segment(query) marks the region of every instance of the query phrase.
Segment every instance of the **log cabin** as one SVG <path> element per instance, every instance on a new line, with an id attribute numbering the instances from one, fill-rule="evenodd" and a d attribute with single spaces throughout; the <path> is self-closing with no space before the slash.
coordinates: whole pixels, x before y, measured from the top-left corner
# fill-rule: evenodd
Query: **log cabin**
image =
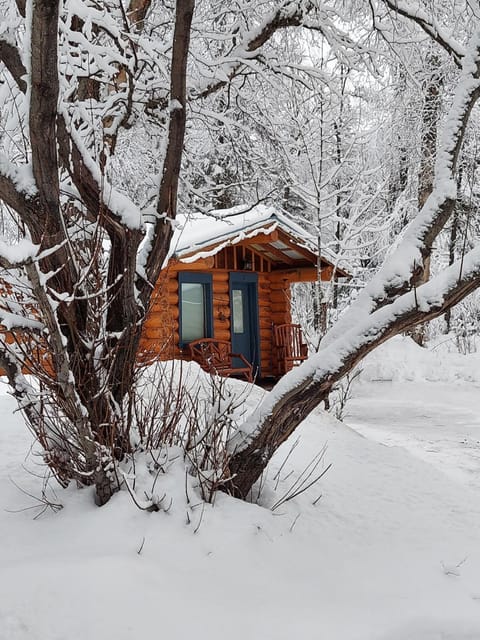
<path id="1" fill-rule="evenodd" d="M 327 281 L 335 277 L 348 277 L 348 273 L 334 264 L 334 256 L 318 259 L 317 240 L 289 217 L 269 207 L 258 205 L 247 210 L 241 207 L 215 212 L 212 216 L 198 215 L 180 219 L 173 238 L 169 259 L 156 286 L 144 327 L 141 345 L 143 357 L 149 360 L 182 359 L 196 359 L 193 345 L 227 346 L 233 357 L 228 365 L 224 363 L 226 373 L 243 373 L 245 362 L 251 363 L 251 372 L 257 378 L 278 377 L 307 356 L 298 325 L 292 324 L 290 290 L 292 283 L 317 281 L 320 266 L 321 280 Z M 202 365 L 209 364 L 206 357 Z"/>

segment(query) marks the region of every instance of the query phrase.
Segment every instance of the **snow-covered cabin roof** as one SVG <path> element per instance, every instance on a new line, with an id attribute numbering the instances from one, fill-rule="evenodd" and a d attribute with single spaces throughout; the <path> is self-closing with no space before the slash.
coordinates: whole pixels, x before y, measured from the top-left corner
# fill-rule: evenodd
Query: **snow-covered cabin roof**
<path id="1" fill-rule="evenodd" d="M 170 256 L 184 262 L 192 262 L 199 259 L 213 256 L 226 247 L 251 239 L 253 244 L 257 235 L 267 235 L 276 230 L 284 232 L 293 240 L 297 246 L 307 250 L 314 256 L 318 255 L 316 238 L 289 217 L 272 207 L 260 204 L 253 207 L 243 206 L 237 206 L 230 209 L 212 211 L 208 214 L 193 213 L 187 216 L 180 214 L 177 218 L 177 225 L 171 245 Z M 282 246 L 282 241 L 271 243 L 279 251 L 283 251 L 286 256 L 295 257 L 295 250 L 290 247 Z M 322 249 L 322 260 L 334 265 L 338 260 L 330 251 Z"/>

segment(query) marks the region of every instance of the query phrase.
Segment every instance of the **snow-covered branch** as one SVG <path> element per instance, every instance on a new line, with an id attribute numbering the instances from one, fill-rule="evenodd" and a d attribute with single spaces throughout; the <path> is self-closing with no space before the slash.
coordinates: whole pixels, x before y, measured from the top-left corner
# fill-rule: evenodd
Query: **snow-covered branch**
<path id="1" fill-rule="evenodd" d="M 402 0 L 382 0 L 386 5 L 397 14 L 409 19 L 414 22 L 430 37 L 443 47 L 459 67 L 461 66 L 461 60 L 466 52 L 465 48 L 453 38 L 449 30 L 443 27 L 434 16 L 430 16 L 417 2 L 406 1 Z"/>
<path id="2" fill-rule="evenodd" d="M 232 34 L 233 43 L 239 41 L 226 56 L 221 56 L 209 62 L 208 66 L 213 68 L 212 77 L 210 77 L 190 91 L 189 98 L 193 100 L 205 98 L 228 84 L 242 72 L 258 56 L 260 51 L 278 31 L 293 27 L 303 27 L 310 30 L 319 32 L 323 35 L 333 51 L 341 58 L 346 57 L 345 51 L 355 52 L 356 59 L 362 49 L 348 34 L 342 33 L 330 18 L 331 11 L 322 11 L 316 2 L 310 0 L 306 1 L 298 0 L 284 0 L 279 7 L 263 18 L 257 26 L 242 34 Z M 262 63 L 268 65 L 268 58 L 262 54 Z"/>
<path id="3" fill-rule="evenodd" d="M 0 200 L 22 215 L 33 216 L 35 209 L 35 199 L 37 192 L 36 186 L 31 172 L 31 168 L 28 164 L 21 167 L 15 166 L 0 154 Z"/>
<path id="4" fill-rule="evenodd" d="M 229 489 L 238 495 L 245 496 L 278 446 L 288 438 L 295 429 L 320 402 L 327 397 L 333 385 L 375 348 L 390 338 L 428 320 L 438 317 L 480 286 L 480 245 L 466 256 L 417 289 L 404 294 L 390 304 L 379 309 L 366 318 L 361 320 L 334 343 L 320 351 L 298 367 L 285 375 L 230 441 L 230 448 L 234 451 L 230 464 L 230 472 L 235 476 Z"/>
<path id="5" fill-rule="evenodd" d="M 423 272 L 424 261 L 430 254 L 433 243 L 454 210 L 457 194 L 455 174 L 458 158 L 471 112 L 480 95 L 480 30 L 471 38 L 462 62 L 462 72 L 456 88 L 452 103 L 442 128 L 435 166 L 433 190 L 421 210 L 409 225 L 381 268 L 361 293 L 356 301 L 325 337 L 322 348 L 343 334 L 349 327 L 358 322 L 359 317 L 364 317 L 382 305 L 415 286 Z"/>

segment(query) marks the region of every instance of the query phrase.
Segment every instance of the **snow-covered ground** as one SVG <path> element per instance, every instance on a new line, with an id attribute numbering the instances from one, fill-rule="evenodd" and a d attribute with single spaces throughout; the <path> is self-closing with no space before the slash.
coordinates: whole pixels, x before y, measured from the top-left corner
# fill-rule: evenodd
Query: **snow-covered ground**
<path id="1" fill-rule="evenodd" d="M 25 460 L 31 439 L 17 416 L 11 417 L 12 400 L 0 391 L 0 640 L 126 640 L 162 636 L 173 640 L 193 637 L 199 640 L 268 640 L 328 638 L 334 640 L 478 640 L 480 636 L 480 488 L 474 456 L 461 455 L 463 438 L 472 450 L 480 423 L 478 389 L 480 370 L 478 357 L 413 350 L 408 342 L 397 340 L 370 357 L 347 409 L 358 432 L 318 410 L 301 427 L 301 439 L 282 468 L 279 484 L 274 477 L 290 448 L 286 446 L 276 458 L 266 480 L 259 506 L 220 496 L 214 507 L 187 503 L 184 478 L 175 469 L 161 479 L 158 489 L 174 500 L 168 513 L 142 513 L 124 491 L 103 508 L 94 508 L 90 490 L 57 490 L 55 498 L 65 506 L 58 514 L 48 511 L 35 520 L 36 510 L 18 510 L 36 503 L 16 486 L 38 497 L 43 482 L 23 467 L 43 473 L 33 457 Z M 272 511 L 266 507 L 277 501 L 326 442 L 328 447 L 321 465 L 333 464 L 322 480 L 308 491 Z M 444 373 L 429 381 L 442 360 Z"/>
<path id="2" fill-rule="evenodd" d="M 440 343 L 431 350 L 421 349 L 409 339 L 396 338 L 372 354 L 361 368 L 360 383 L 353 386 L 353 397 L 347 404 L 345 421 L 366 437 L 389 446 L 401 446 L 416 456 L 432 464 L 456 480 L 480 490 L 480 353 L 463 355 L 450 351 L 451 342 Z"/>

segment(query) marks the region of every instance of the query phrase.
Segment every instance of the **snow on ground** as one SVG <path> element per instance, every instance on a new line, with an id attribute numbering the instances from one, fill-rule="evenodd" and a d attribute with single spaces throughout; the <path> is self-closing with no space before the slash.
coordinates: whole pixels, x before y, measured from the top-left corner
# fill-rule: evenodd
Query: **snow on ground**
<path id="1" fill-rule="evenodd" d="M 432 350 L 420 348 L 410 339 L 398 337 L 371 354 L 361 366 L 360 384 L 354 385 L 353 398 L 348 402 L 346 410 L 346 422 L 369 438 L 390 446 L 402 446 L 413 454 L 434 465 L 454 479 L 480 490 L 480 353 L 461 355 L 452 350 L 452 342 L 447 339 L 438 342 Z"/>
<path id="2" fill-rule="evenodd" d="M 378 443 L 382 411 L 390 434 L 396 434 L 394 411 L 413 421 L 409 408 L 419 406 L 421 395 L 409 403 L 404 382 L 371 382 L 378 372 L 372 355 L 350 407 L 358 430 L 377 429 L 372 438 L 363 436 L 319 410 L 303 424 L 300 441 L 282 469 L 277 489 L 275 475 L 291 447 L 284 447 L 269 470 L 259 506 L 220 496 L 215 505 L 202 507 L 190 493 L 191 523 L 186 522 L 185 480 L 175 467 L 159 480 L 158 492 L 164 491 L 174 500 L 169 513 L 144 513 L 135 508 L 126 492 L 119 493 L 101 510 L 93 506 L 91 490 L 56 490 L 56 497 L 65 507 L 56 514 L 49 511 L 34 521 L 35 510 L 12 512 L 35 503 L 13 483 L 34 495 L 40 495 L 43 481 L 25 470 L 23 464 L 40 472 L 33 457 L 24 462 L 31 440 L 17 416 L 11 417 L 12 400 L 0 390 L 0 640 L 126 640 L 162 636 L 172 640 L 192 637 L 201 640 L 268 640 L 328 638 L 332 640 L 477 640 L 480 636 L 480 485 L 464 481 L 468 475 L 455 477 L 443 465 L 436 466 L 405 449 L 416 430 L 412 425 L 399 447 Z M 322 465 L 333 464 L 322 480 L 308 491 L 272 511 L 265 507 L 277 501 L 326 442 L 327 448 Z M 413 377 L 422 387 L 441 388 L 441 400 L 447 404 L 445 388 L 453 389 L 450 401 L 466 406 L 464 422 L 470 424 L 471 436 L 480 423 L 475 383 L 451 385 L 449 380 L 425 383 Z M 444 415 L 438 394 L 424 395 L 427 419 Z M 408 369 L 407 357 L 396 366 L 394 360 L 408 348 L 394 343 L 389 353 L 393 370 Z M 384 390 L 396 386 L 405 395 L 386 394 Z M 417 352 L 410 359 L 411 368 L 422 359 Z M 458 369 L 443 356 L 451 372 Z M 391 407 L 397 397 L 398 409 Z"/>

